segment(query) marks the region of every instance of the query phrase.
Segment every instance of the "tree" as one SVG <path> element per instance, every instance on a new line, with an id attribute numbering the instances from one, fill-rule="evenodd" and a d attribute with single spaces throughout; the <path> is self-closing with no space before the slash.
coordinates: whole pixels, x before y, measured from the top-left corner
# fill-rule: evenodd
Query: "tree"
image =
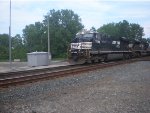
<path id="1" fill-rule="evenodd" d="M 97 30 L 98 32 L 105 33 L 112 36 L 116 38 L 119 38 L 119 30 L 116 24 L 117 23 L 108 23 L 110 24 L 105 24 Z"/>
<path id="2" fill-rule="evenodd" d="M 117 29 L 118 27 L 118 33 L 119 31 L 118 35 L 119 34 L 118 36 L 120 37 L 124 37 L 129 38 L 130 34 L 130 25 L 128 21 L 124 20 L 122 21 L 124 22 L 120 22 L 116 24 Z"/>
<path id="3" fill-rule="evenodd" d="M 96 32 L 97 31 L 95 27 L 91 27 L 90 31 Z"/>
<path id="4" fill-rule="evenodd" d="M 9 58 L 9 35 L 7 34 L 0 34 L 0 61 L 1 59 L 5 59 L 5 60 Z"/>
<path id="5" fill-rule="evenodd" d="M 24 30 L 23 28 L 23 34 L 24 42 L 28 52 L 39 51 L 43 51 L 45 50 L 44 46 L 45 48 L 45 43 L 47 43 L 43 41 L 46 39 L 43 39 L 44 35 L 44 27 L 43 23 L 37 22 L 34 23 L 36 24 L 31 24 L 26 26 Z"/>
<path id="6" fill-rule="evenodd" d="M 136 39 L 140 39 L 138 40 L 142 39 L 142 36 L 144 36 L 144 32 L 143 34 L 144 31 L 142 27 L 141 28 L 139 24 L 133 24 L 135 23 L 131 24 L 130 25 L 130 36 L 129 37 L 133 39 L 135 38 Z"/>
<path id="7" fill-rule="evenodd" d="M 22 42 L 22 38 L 19 34 L 15 35 L 17 36 L 11 37 L 11 45 L 12 53 L 11 51 L 12 57 L 12 59 L 25 59 L 26 57 L 26 50 L 24 44 Z M 9 58 L 9 35 L 7 34 L 0 34 L 0 60 L 8 60 Z"/>
<path id="8" fill-rule="evenodd" d="M 12 59 L 26 59 L 26 55 L 27 51 L 24 44 L 23 43 L 22 37 L 18 34 L 16 36 L 12 37 Z"/>
<path id="9" fill-rule="evenodd" d="M 47 22 L 49 19 L 50 37 L 50 49 L 53 56 L 54 57 L 60 57 L 64 56 L 67 52 L 67 49 L 69 44 L 73 37 L 75 37 L 76 33 L 83 28 L 83 25 L 81 24 L 81 20 L 77 14 L 76 14 L 71 10 L 60 10 L 56 11 L 53 9 L 54 10 L 50 10 L 43 21 L 45 27 L 47 27 Z"/>
<path id="10" fill-rule="evenodd" d="M 148 43 L 150 43 L 150 37 L 148 38 L 147 39 Z"/>
<path id="11" fill-rule="evenodd" d="M 81 24 L 81 20 L 78 15 L 73 12 L 72 10 L 67 10 L 60 10 L 56 11 L 54 10 L 50 10 L 47 15 L 45 15 L 43 22 L 35 22 L 35 24 L 31 24 L 26 26 L 24 30 L 23 28 L 23 36 L 25 45 L 28 51 L 28 52 L 37 51 L 48 51 L 47 48 L 48 42 L 47 38 L 48 30 L 47 32 L 48 25 L 48 20 L 49 22 L 50 43 L 50 49 L 53 57 L 60 57 L 66 54 L 68 46 L 73 37 L 75 37 L 76 33 L 83 28 L 83 25 Z"/>
<path id="12" fill-rule="evenodd" d="M 110 35 L 117 38 L 124 37 L 131 39 L 139 39 L 139 40 L 143 38 L 141 37 L 145 34 L 142 32 L 144 32 L 142 27 L 138 24 L 132 23 L 127 22 L 129 21 L 123 20 L 121 23 L 121 21 L 118 23 L 111 23 L 104 25 L 98 29 L 98 32 L 102 32 Z"/>

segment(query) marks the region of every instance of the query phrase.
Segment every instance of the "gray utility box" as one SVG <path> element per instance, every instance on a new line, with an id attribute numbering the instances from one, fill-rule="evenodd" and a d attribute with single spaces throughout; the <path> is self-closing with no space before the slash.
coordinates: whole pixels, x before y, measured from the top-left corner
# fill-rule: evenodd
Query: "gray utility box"
<path id="1" fill-rule="evenodd" d="M 31 67 L 36 66 L 45 66 L 49 65 L 48 54 L 48 52 L 34 52 L 30 53 L 27 53 L 28 66 L 33 66 Z"/>

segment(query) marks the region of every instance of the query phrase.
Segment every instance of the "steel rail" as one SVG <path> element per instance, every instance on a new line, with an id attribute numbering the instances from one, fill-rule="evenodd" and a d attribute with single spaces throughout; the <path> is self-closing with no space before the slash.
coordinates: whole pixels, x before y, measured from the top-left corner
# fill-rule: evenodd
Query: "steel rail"
<path id="1" fill-rule="evenodd" d="M 67 66 L 62 66 L 47 68 L 38 69 L 24 70 L 20 71 L 8 72 L 4 72 L 0 73 L 0 79 L 6 79 L 10 77 L 10 78 L 15 77 L 24 76 L 29 75 L 33 75 L 39 73 L 45 73 L 50 71 L 63 69 L 66 68 L 76 67 L 79 65 L 65 65 Z"/>
<path id="2" fill-rule="evenodd" d="M 87 72 L 99 69 L 101 69 L 113 66 L 125 64 L 129 63 L 136 62 L 136 60 L 127 60 L 125 61 L 121 61 L 113 62 L 105 63 L 89 65 L 82 65 L 66 69 L 67 68 L 63 69 L 59 69 L 47 72 L 42 72 L 34 74 L 30 74 L 23 76 L 25 75 L 20 76 L 10 77 L 2 79 L 0 79 L 0 87 L 5 87 L 12 86 L 20 84 L 28 83 L 36 81 L 51 79 L 58 78 L 58 77 L 62 77 L 70 75 L 75 75 L 81 73 Z"/>

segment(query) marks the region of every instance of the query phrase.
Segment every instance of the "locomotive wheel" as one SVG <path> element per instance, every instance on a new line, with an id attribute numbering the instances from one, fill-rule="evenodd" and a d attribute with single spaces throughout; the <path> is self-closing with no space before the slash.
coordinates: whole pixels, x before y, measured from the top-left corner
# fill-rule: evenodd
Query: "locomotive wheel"
<path id="1" fill-rule="evenodd" d="M 104 62 L 107 62 L 108 60 L 108 56 L 106 54 L 104 57 Z"/>
<path id="2" fill-rule="evenodd" d="M 91 60 L 91 63 L 95 63 L 95 60 Z"/>
<path id="3" fill-rule="evenodd" d="M 130 55 L 128 54 L 123 54 L 123 59 L 125 60 L 126 59 L 130 59 Z"/>
<path id="4" fill-rule="evenodd" d="M 137 52 L 136 55 L 138 58 L 141 57 L 141 53 L 139 52 Z"/>
<path id="5" fill-rule="evenodd" d="M 131 53 L 129 55 L 129 59 L 131 59 L 133 57 Z"/>
<path id="6" fill-rule="evenodd" d="M 101 59 L 98 59 L 98 62 L 101 63 Z"/>
<path id="7" fill-rule="evenodd" d="M 76 55 L 73 56 L 73 61 L 77 62 L 78 60 L 78 56 Z"/>

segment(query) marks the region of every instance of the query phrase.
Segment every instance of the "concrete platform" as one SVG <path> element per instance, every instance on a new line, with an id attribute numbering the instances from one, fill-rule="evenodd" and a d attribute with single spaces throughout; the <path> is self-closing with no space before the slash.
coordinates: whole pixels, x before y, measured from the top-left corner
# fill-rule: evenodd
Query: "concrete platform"
<path id="1" fill-rule="evenodd" d="M 42 66 L 32 67 L 28 66 L 27 62 L 12 62 L 12 64 L 10 68 L 10 63 L 8 62 L 0 62 L 0 73 L 9 72 L 19 71 L 28 70 L 40 69 L 45 68 L 51 68 L 52 67 L 65 66 L 70 64 L 66 61 L 52 61 L 51 60 L 50 65 L 46 66 Z"/>

